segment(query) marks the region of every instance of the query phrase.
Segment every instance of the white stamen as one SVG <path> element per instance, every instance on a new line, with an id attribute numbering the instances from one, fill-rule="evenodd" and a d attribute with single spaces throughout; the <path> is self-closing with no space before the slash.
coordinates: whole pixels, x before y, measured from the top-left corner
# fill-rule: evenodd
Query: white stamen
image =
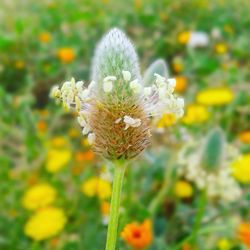
<path id="1" fill-rule="evenodd" d="M 142 86 L 141 85 L 138 81 L 137 79 L 134 80 L 130 82 L 130 87 L 133 91 L 135 93 L 139 93 L 141 89 Z"/>
<path id="2" fill-rule="evenodd" d="M 141 120 L 139 119 L 135 119 L 129 116 L 125 115 L 123 121 L 124 119 L 124 122 L 126 125 L 124 130 L 126 130 L 130 127 L 139 127 L 141 124 Z"/>
<path id="3" fill-rule="evenodd" d="M 108 93 L 112 91 L 113 87 L 113 82 L 111 81 L 104 81 L 103 86 L 103 88 L 104 92 Z"/>
<path id="4" fill-rule="evenodd" d="M 95 134 L 93 133 L 89 133 L 88 136 L 88 141 L 90 145 L 94 143 L 95 139 Z"/>

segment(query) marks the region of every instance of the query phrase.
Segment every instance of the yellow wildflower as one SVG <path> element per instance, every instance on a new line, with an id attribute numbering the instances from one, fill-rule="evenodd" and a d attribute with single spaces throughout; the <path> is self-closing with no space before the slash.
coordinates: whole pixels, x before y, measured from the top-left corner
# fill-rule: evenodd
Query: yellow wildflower
<path id="1" fill-rule="evenodd" d="M 78 136 L 79 136 L 79 130 L 75 129 L 76 128 L 71 128 L 70 130 L 69 128 L 68 134 L 70 137 L 75 138 Z"/>
<path id="2" fill-rule="evenodd" d="M 182 33 L 178 34 L 178 38 L 177 39 L 180 44 L 187 44 L 188 40 L 189 41 L 191 33 L 189 32 L 191 31 L 183 31 L 185 32 L 180 32 Z"/>
<path id="3" fill-rule="evenodd" d="M 60 48 L 58 51 L 57 55 L 61 62 L 64 63 L 71 63 L 75 58 L 75 53 L 73 49 L 72 48 L 64 47 L 65 48 Z"/>
<path id="4" fill-rule="evenodd" d="M 58 147 L 63 147 L 67 145 L 67 142 L 65 138 L 61 136 L 57 136 L 57 137 L 52 138 L 50 142 L 50 143 L 52 147 L 56 147 L 60 148 Z"/>
<path id="5" fill-rule="evenodd" d="M 103 200 L 109 198 L 111 195 L 111 186 L 110 182 L 107 181 L 97 177 L 92 177 L 83 183 L 81 187 L 81 190 L 86 196 L 91 197 L 97 196 L 99 199 Z"/>
<path id="6" fill-rule="evenodd" d="M 17 60 L 19 61 L 16 61 L 14 65 L 15 65 L 15 68 L 19 69 L 23 69 L 25 65 L 23 61 L 21 60 Z"/>
<path id="7" fill-rule="evenodd" d="M 189 182 L 185 181 L 180 181 L 176 182 L 176 183 L 174 187 L 174 192 L 177 197 L 182 198 L 188 198 L 192 196 L 193 194 L 193 188 L 191 184 Z"/>
<path id="8" fill-rule="evenodd" d="M 110 203 L 106 201 L 103 201 L 101 204 L 101 208 L 100 211 L 101 209 L 101 213 L 104 217 L 105 216 L 109 215 L 110 207 Z"/>
<path id="9" fill-rule="evenodd" d="M 27 222 L 24 228 L 24 231 L 26 235 L 30 237 L 34 240 L 39 241 L 50 238 L 57 235 L 58 234 L 62 231 L 65 225 L 67 220 L 63 210 L 53 207 L 48 207 L 37 211 Z"/>
<path id="10" fill-rule="evenodd" d="M 179 93 L 181 93 L 185 91 L 187 87 L 187 78 L 183 76 L 177 76 L 175 77 L 176 81 L 175 91 Z"/>
<path id="11" fill-rule="evenodd" d="M 196 98 L 198 103 L 205 105 L 211 106 L 215 105 L 216 106 L 224 105 L 230 103 L 233 99 L 233 94 L 232 90 L 226 87 L 219 87 L 215 88 L 211 88 L 201 91 L 198 93 Z"/>
<path id="12" fill-rule="evenodd" d="M 41 120 L 39 121 L 38 121 L 36 125 L 37 127 L 38 132 L 42 133 L 46 132 L 47 128 L 47 123 L 45 121 Z"/>
<path id="13" fill-rule="evenodd" d="M 193 124 L 197 124 L 202 123 L 208 120 L 209 116 L 209 113 L 206 107 L 202 105 L 194 104 L 192 104 L 187 107 L 187 109 L 186 113 L 184 116 L 182 120 L 184 123 L 189 125 Z"/>
<path id="14" fill-rule="evenodd" d="M 250 182 L 250 154 L 247 154 L 243 155 L 235 161 L 233 162 L 232 167 L 233 172 L 232 173 L 236 180 L 237 180 L 242 183 L 247 184 L 249 184 Z"/>
<path id="15" fill-rule="evenodd" d="M 174 114 L 163 114 L 159 121 L 157 123 L 157 128 L 162 128 L 166 127 L 171 126 L 174 124 L 175 124 L 176 120 L 176 118 Z"/>
<path id="16" fill-rule="evenodd" d="M 244 131 L 240 133 L 239 138 L 241 142 L 246 143 L 250 143 L 250 130 L 246 130 L 248 131 Z"/>
<path id="17" fill-rule="evenodd" d="M 47 184 L 36 184 L 28 189 L 25 193 L 22 199 L 22 203 L 23 207 L 29 210 L 36 210 L 43 207 L 47 206 L 54 202 L 56 195 L 56 190 L 51 186 Z"/>
<path id="18" fill-rule="evenodd" d="M 55 173 L 63 169 L 69 162 L 71 158 L 72 154 L 69 149 L 50 149 L 48 152 L 48 154 L 46 162 L 46 170 L 51 173 Z"/>
<path id="19" fill-rule="evenodd" d="M 183 63 L 183 59 L 180 57 L 175 57 L 173 60 L 172 65 L 173 71 L 178 74 L 178 73 L 182 72 L 184 67 Z"/>
<path id="20" fill-rule="evenodd" d="M 227 238 L 223 238 L 219 240 L 217 244 L 219 250 L 230 250 L 232 246 L 232 245 L 229 240 L 225 239 Z"/>
<path id="21" fill-rule="evenodd" d="M 47 43 L 51 41 L 51 34 L 48 32 L 43 32 L 41 33 L 40 33 L 38 37 L 40 42 L 45 43 Z"/>
<path id="22" fill-rule="evenodd" d="M 218 54 L 225 54 L 228 50 L 228 46 L 224 43 L 217 43 L 215 46 L 215 52 Z"/>

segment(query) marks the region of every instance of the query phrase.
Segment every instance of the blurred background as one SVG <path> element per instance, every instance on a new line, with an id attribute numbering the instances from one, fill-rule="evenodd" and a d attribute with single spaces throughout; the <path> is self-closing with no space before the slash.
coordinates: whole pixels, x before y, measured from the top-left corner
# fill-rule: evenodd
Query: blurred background
<path id="1" fill-rule="evenodd" d="M 83 136 L 74 116 L 49 99 L 49 93 L 53 84 L 60 84 L 74 76 L 78 80 L 90 80 L 91 61 L 97 41 L 112 27 L 118 27 L 125 31 L 134 43 L 140 60 L 142 75 L 157 58 L 163 58 L 167 64 L 169 76 L 177 78 L 176 92 L 185 98 L 185 116 L 177 123 L 174 118 L 167 115 L 155 122 L 152 146 L 128 168 L 124 185 L 120 231 L 124 228 L 134 222 L 147 237 L 141 243 L 144 248 L 139 248 L 131 238 L 119 237 L 119 249 L 222 249 L 247 249 L 250 245 L 250 197 L 249 193 L 250 173 L 250 59 L 250 2 L 246 0 L 184 0 L 180 1 L 128 0 L 124 1 L 106 0 L 1 0 L 0 7 L 0 249 L 6 250 L 43 249 L 54 249 L 73 250 L 77 249 L 96 250 L 104 249 L 111 191 L 111 168 L 107 162 L 92 153 L 87 141 Z M 178 163 L 178 155 L 183 147 L 192 140 L 201 146 L 204 135 L 218 126 L 222 128 L 227 143 L 237 151 L 235 179 L 243 194 L 233 203 L 220 200 L 209 200 L 202 223 L 198 223 L 201 230 L 208 225 L 215 225 L 215 230 L 208 229 L 193 243 L 184 240 L 191 234 L 201 193 L 195 183 L 184 176 L 165 170 L 173 166 L 176 170 Z M 152 219 L 149 206 L 155 211 Z M 222 230 L 217 230 L 223 224 L 228 226 Z M 237 225 L 244 223 L 238 232 Z"/>

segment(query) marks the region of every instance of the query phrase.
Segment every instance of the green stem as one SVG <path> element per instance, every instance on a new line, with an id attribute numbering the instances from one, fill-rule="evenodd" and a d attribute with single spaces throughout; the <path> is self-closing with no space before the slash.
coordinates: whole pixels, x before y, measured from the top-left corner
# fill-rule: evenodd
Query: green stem
<path id="1" fill-rule="evenodd" d="M 202 219 L 205 211 L 206 205 L 206 193 L 204 190 L 201 195 L 199 200 L 197 213 L 196 218 L 193 229 L 192 236 L 191 234 L 193 243 L 195 243 L 197 241 L 197 237 L 199 230 L 201 226 Z"/>
<path id="2" fill-rule="evenodd" d="M 117 235 L 118 226 L 119 210 L 121 193 L 123 180 L 125 170 L 126 166 L 125 166 L 124 162 L 119 162 L 119 163 L 114 169 L 114 175 L 112 191 L 111 204 L 110 211 L 110 215 L 108 229 L 106 245 L 106 250 L 115 250 Z"/>

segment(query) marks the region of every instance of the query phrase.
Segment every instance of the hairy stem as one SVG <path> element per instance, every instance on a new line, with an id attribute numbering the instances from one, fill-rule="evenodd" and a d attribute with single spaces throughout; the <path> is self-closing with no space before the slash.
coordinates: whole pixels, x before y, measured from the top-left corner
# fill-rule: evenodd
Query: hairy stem
<path id="1" fill-rule="evenodd" d="M 119 210 L 121 194 L 123 180 L 125 169 L 126 167 L 124 162 L 118 162 L 117 166 L 115 166 L 114 173 L 111 202 L 110 213 L 110 218 L 108 228 L 107 238 L 106 245 L 106 250 L 115 250 L 117 236 L 118 224 L 119 214 Z"/>

